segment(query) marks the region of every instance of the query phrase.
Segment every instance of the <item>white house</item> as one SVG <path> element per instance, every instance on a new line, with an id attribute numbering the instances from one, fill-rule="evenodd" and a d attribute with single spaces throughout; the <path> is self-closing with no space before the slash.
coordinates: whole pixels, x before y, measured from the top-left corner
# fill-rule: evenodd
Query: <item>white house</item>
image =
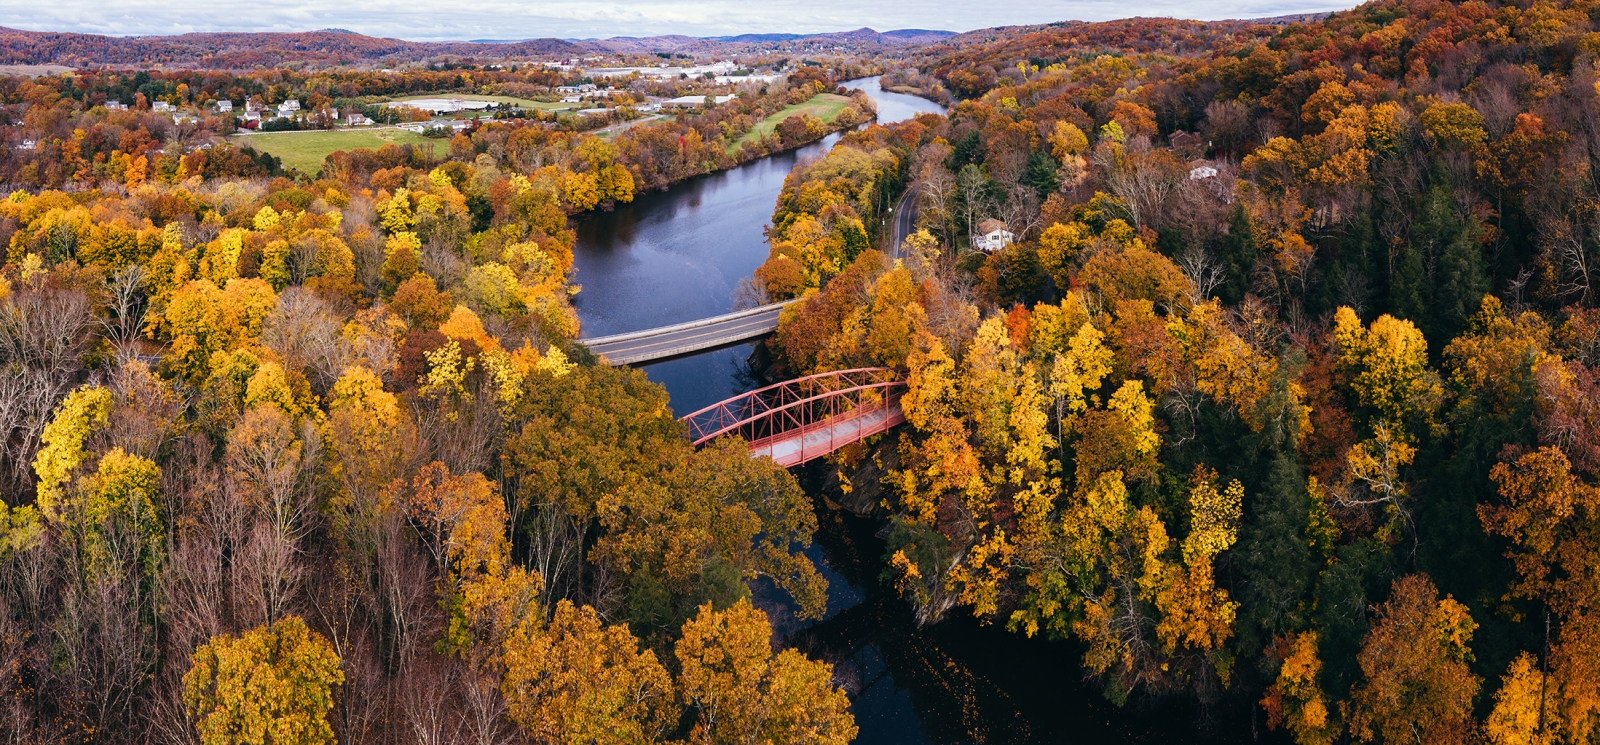
<path id="1" fill-rule="evenodd" d="M 174 110 L 174 106 L 170 103 L 163 101 L 155 101 L 152 105 L 152 110 L 156 112 L 170 112 Z"/>
<path id="2" fill-rule="evenodd" d="M 262 117 L 260 111 L 253 110 L 245 112 L 241 118 L 245 121 L 260 121 Z"/>
<path id="3" fill-rule="evenodd" d="M 127 110 L 127 105 L 122 103 L 119 101 L 107 101 L 103 104 L 108 110 L 119 111 Z"/>
<path id="4" fill-rule="evenodd" d="M 345 120 L 346 126 L 363 126 L 372 125 L 374 121 L 361 113 L 357 112 L 346 115 Z"/>
<path id="5" fill-rule="evenodd" d="M 1015 237 L 1004 222 L 991 218 L 978 223 L 978 234 L 973 240 L 973 246 L 986 252 L 992 252 L 1003 248 L 1013 243 Z"/>
<path id="6" fill-rule="evenodd" d="M 1189 180 L 1198 180 L 1214 178 L 1218 175 L 1218 171 L 1215 167 L 1208 165 L 1201 165 L 1191 168 L 1189 175 Z"/>
<path id="7" fill-rule="evenodd" d="M 20 144 L 19 149 L 24 150 L 37 150 L 37 144 L 35 140 L 29 139 L 23 139 Z"/>
<path id="8" fill-rule="evenodd" d="M 714 105 L 720 105 L 732 100 L 736 96 L 730 95 L 707 96 L 703 95 L 689 95 L 666 100 L 661 102 L 662 107 L 687 108 L 693 108 L 703 105 L 708 98 L 712 98 Z"/>
<path id="9" fill-rule="evenodd" d="M 279 116 L 290 116 L 301 109 L 298 100 L 291 100 L 278 105 L 277 110 Z"/>
<path id="10" fill-rule="evenodd" d="M 216 107 L 219 112 L 231 112 L 233 109 L 233 104 L 231 100 L 224 99 L 216 102 Z"/>

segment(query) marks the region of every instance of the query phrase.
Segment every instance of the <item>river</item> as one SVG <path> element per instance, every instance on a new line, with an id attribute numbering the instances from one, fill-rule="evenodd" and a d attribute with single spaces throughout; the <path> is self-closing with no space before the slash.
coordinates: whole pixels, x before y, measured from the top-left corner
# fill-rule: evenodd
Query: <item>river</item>
<path id="1" fill-rule="evenodd" d="M 1194 712 L 1184 705 L 1141 711 L 1118 709 L 1080 682 L 1079 648 L 1069 643 L 1029 640 L 961 614 L 926 629 L 917 629 L 907 606 L 878 582 L 884 543 L 875 535 L 881 523 L 830 508 L 818 495 L 818 541 L 808 552 L 830 582 L 827 618 L 802 624 L 769 584 L 755 587 L 756 602 L 770 613 L 778 634 L 810 655 L 832 662 L 847 684 L 862 745 L 986 743 L 1195 743 Z M 583 287 L 574 301 L 586 336 L 608 335 L 698 319 L 731 311 L 735 287 L 768 257 L 764 233 L 785 178 L 798 160 L 823 155 L 839 138 L 832 135 L 817 143 L 642 196 L 608 213 L 592 213 L 576 220 L 575 281 Z M 755 346 L 747 344 L 643 366 L 644 373 L 667 388 L 674 409 L 680 416 L 749 389 L 755 382 L 748 360 Z M 943 113 L 942 106 L 920 98 L 881 90 L 876 77 L 846 82 L 845 87 L 865 90 L 876 101 L 880 123 L 900 121 L 922 113 Z M 809 493 L 821 495 L 825 467 L 819 461 L 799 474 Z"/>

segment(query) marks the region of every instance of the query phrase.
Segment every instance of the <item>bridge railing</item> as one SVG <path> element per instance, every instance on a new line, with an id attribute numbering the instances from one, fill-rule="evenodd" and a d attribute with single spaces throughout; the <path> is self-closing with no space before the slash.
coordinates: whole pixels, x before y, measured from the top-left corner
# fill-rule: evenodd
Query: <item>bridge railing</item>
<path id="1" fill-rule="evenodd" d="M 684 417 L 689 427 L 691 440 L 698 445 L 726 434 L 738 434 L 751 443 L 767 440 L 792 432 L 805 430 L 818 423 L 857 411 L 885 406 L 898 398 L 905 385 L 893 370 L 885 368 L 858 368 L 803 377 L 758 389 L 699 410 Z"/>

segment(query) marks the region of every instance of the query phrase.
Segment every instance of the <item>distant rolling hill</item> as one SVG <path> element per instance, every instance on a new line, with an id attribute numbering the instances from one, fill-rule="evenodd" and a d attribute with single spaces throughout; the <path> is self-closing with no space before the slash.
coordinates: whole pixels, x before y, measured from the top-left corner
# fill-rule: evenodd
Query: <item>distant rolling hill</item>
<path id="1" fill-rule="evenodd" d="M 90 34 L 27 31 L 0 27 L 0 64 L 57 64 L 73 66 L 158 64 L 231 69 L 270 67 L 290 62 L 326 66 L 333 65 L 403 63 L 444 56 L 507 58 L 584 54 L 587 48 L 561 39 L 538 39 L 492 44 L 465 42 L 419 42 L 365 36 L 341 30 L 331 30 L 291 33 L 194 33 L 171 36 L 114 37 Z"/>
<path id="2" fill-rule="evenodd" d="M 917 29 L 901 29 L 881 33 L 869 28 L 822 34 L 757 34 L 704 38 L 670 35 L 577 41 L 548 38 L 533 39 L 420 42 L 367 36 L 341 29 L 291 33 L 216 32 L 161 36 L 117 37 L 91 34 L 28 31 L 0 27 L 0 64 L 54 64 L 78 67 L 102 65 L 162 65 L 235 69 L 247 69 L 295 63 L 317 66 L 398 64 L 440 57 L 499 59 L 576 56 L 597 52 L 645 53 L 660 52 L 728 52 L 757 47 L 802 50 L 809 47 L 902 47 L 941 41 L 956 35 L 952 32 Z"/>
<path id="3" fill-rule="evenodd" d="M 747 34 L 713 37 L 692 37 L 680 35 L 665 35 L 645 37 L 617 37 L 582 41 L 587 45 L 599 51 L 644 53 L 655 52 L 721 52 L 738 51 L 742 48 L 759 47 L 783 50 L 799 50 L 804 48 L 836 45 L 888 47 L 900 47 L 936 42 L 954 36 L 956 32 L 918 29 L 906 29 L 878 32 L 868 27 L 850 31 L 808 34 L 780 33 Z"/>

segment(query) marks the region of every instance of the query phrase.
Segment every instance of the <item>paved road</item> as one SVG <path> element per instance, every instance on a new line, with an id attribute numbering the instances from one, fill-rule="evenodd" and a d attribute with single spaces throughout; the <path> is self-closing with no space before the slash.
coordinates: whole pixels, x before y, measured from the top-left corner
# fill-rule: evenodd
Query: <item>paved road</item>
<path id="1" fill-rule="evenodd" d="M 776 330 L 781 309 L 789 303 L 778 303 L 691 322 L 604 337 L 578 340 L 593 352 L 604 356 L 612 366 L 628 365 L 668 358 L 742 342 L 764 336 Z"/>
<path id="2" fill-rule="evenodd" d="M 901 251 L 905 238 L 913 232 L 915 216 L 915 188 L 908 188 L 896 207 L 892 217 L 892 227 L 890 235 L 891 242 L 888 253 L 893 258 L 901 258 Z"/>

